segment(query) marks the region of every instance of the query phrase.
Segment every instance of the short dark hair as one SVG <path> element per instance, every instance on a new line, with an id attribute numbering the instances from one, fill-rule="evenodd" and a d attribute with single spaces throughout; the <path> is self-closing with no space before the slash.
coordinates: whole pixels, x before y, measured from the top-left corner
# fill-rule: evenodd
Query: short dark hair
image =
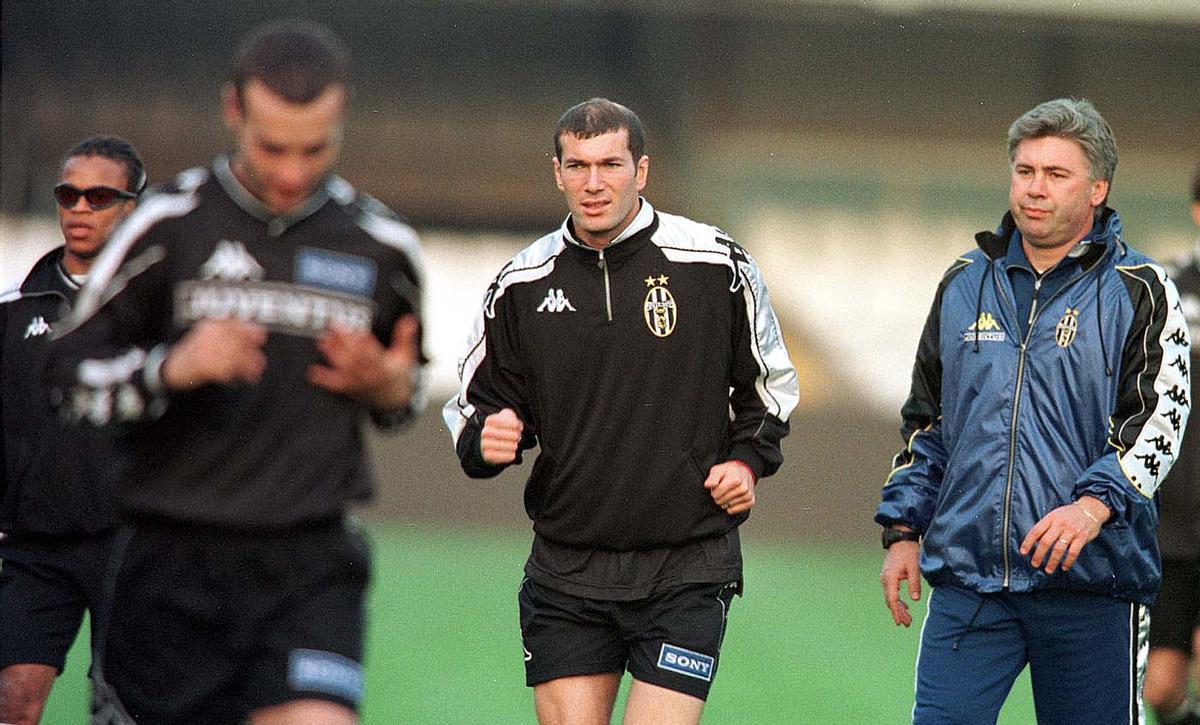
<path id="1" fill-rule="evenodd" d="M 635 164 L 644 156 L 644 131 L 640 120 L 634 112 L 625 106 L 604 98 L 596 97 L 578 104 L 567 110 L 560 118 L 556 126 L 554 136 L 555 157 L 561 161 L 562 155 L 561 137 L 566 133 L 580 138 L 590 138 L 623 129 L 628 130 L 628 146 Z"/>
<path id="2" fill-rule="evenodd" d="M 140 194 L 146 186 L 146 174 L 143 162 L 135 148 L 125 139 L 114 136 L 94 136 L 78 143 L 65 154 L 62 160 L 63 167 L 72 158 L 88 156 L 96 156 L 109 159 L 122 165 L 126 174 L 126 190 Z"/>
<path id="3" fill-rule="evenodd" d="M 1196 203 L 1200 203 L 1200 166 L 1198 166 L 1192 181 L 1192 201 Z"/>
<path id="4" fill-rule="evenodd" d="M 312 102 L 330 86 L 349 86 L 349 54 L 340 40 L 322 25 L 300 20 L 286 20 L 268 23 L 258 27 L 245 38 L 234 56 L 229 78 L 240 103 L 246 85 L 255 78 L 290 103 L 301 104 Z"/>

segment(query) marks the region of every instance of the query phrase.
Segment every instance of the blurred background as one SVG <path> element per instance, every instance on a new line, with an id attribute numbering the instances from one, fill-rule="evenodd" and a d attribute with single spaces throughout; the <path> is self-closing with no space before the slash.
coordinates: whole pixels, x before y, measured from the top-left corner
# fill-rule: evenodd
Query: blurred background
<path id="1" fill-rule="evenodd" d="M 801 377 L 802 396 L 780 474 L 762 485 L 758 507 L 744 530 L 751 566 L 755 542 L 792 551 L 856 551 L 860 568 L 846 576 L 873 584 L 879 560 L 872 512 L 899 438 L 897 425 L 918 335 L 940 274 L 981 229 L 994 227 L 1007 206 L 1006 132 L 1011 120 L 1043 100 L 1069 95 L 1091 99 L 1115 130 L 1120 158 L 1109 203 L 1121 212 L 1129 243 L 1164 260 L 1191 247 L 1198 235 L 1187 216 L 1189 182 L 1200 161 L 1200 4 L 1194 0 L 655 0 L 599 2 L 534 0 L 162 2 L 135 0 L 3 0 L 0 165 L 0 288 L 13 287 L 43 250 L 60 242 L 50 193 L 65 149 L 96 132 L 125 136 L 141 151 L 153 184 L 227 149 L 217 98 L 231 51 L 244 33 L 267 18 L 306 17 L 326 24 L 345 40 L 353 55 L 355 88 L 339 173 L 407 218 L 421 232 L 428 258 L 427 302 L 435 395 L 425 418 L 399 437 L 372 439 L 381 481 L 378 501 L 363 514 L 378 526 L 474 532 L 520 542 L 510 571 L 489 574 L 515 589 L 528 527 L 520 501 L 525 469 L 485 482 L 469 482 L 459 471 L 437 409 L 453 390 L 457 359 L 486 284 L 511 254 L 561 222 L 566 208 L 551 176 L 552 128 L 562 110 L 591 96 L 606 96 L 634 108 L 646 125 L 651 168 L 647 196 L 658 208 L 722 226 L 761 264 Z M 873 603 L 867 628 L 884 626 L 883 606 Z M 515 631 L 515 605 L 504 601 L 505 633 Z"/>

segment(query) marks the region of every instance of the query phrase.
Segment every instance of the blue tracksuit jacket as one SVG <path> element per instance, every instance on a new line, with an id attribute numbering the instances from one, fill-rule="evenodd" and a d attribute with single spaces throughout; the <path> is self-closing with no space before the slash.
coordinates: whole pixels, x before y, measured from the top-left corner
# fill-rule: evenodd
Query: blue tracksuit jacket
<path id="1" fill-rule="evenodd" d="M 1189 336 L 1176 289 L 1158 264 L 1124 244 L 1117 212 L 1105 208 L 1090 243 L 1076 249 L 1078 268 L 1054 294 L 1036 301 L 1024 337 L 1017 322 L 1013 292 L 1003 264 L 1014 221 L 1006 214 L 999 231 L 976 234 L 978 248 L 958 259 L 944 275 L 920 340 L 910 396 L 902 408 L 902 432 L 909 445 L 897 455 L 874 519 L 881 524 L 905 523 L 923 534 L 921 571 L 932 586 L 955 585 L 982 592 L 1027 591 L 1056 587 L 1089 591 L 1149 605 L 1160 583 L 1155 491 L 1175 460 L 1190 408 Z M 1051 575 L 1034 569 L 1017 550 L 1031 527 L 1051 510 L 1087 494 L 1104 501 L 1113 512 L 1098 538 L 1085 547 L 1074 567 Z"/>

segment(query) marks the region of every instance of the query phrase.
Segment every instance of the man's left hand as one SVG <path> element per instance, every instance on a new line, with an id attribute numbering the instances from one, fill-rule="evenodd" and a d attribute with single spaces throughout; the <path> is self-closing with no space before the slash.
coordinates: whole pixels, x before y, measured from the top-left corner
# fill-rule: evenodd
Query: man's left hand
<path id="1" fill-rule="evenodd" d="M 418 363 L 419 356 L 417 339 L 418 321 L 414 315 L 405 315 L 395 323 L 392 345 L 385 348 L 369 330 L 349 330 L 332 326 L 317 341 L 317 347 L 325 358 L 327 365 L 311 365 L 308 370 L 308 378 L 311 383 L 327 390 L 355 398 L 378 410 L 395 410 L 407 404 L 413 392 L 413 373 Z"/>
<path id="2" fill-rule="evenodd" d="M 1070 569 L 1077 559 L 1083 547 L 1099 535 L 1102 525 L 1109 517 L 1111 511 L 1102 501 L 1090 496 L 1084 496 L 1075 502 L 1055 508 L 1033 526 L 1020 546 L 1020 553 L 1025 556 L 1032 554 L 1030 561 L 1035 569 L 1044 566 L 1045 573 L 1052 574 L 1061 567 L 1063 571 Z"/>
<path id="3" fill-rule="evenodd" d="M 728 514 L 733 515 L 749 510 L 755 503 L 755 476 L 749 467 L 741 461 L 728 461 L 712 466 L 704 484 L 716 504 Z"/>

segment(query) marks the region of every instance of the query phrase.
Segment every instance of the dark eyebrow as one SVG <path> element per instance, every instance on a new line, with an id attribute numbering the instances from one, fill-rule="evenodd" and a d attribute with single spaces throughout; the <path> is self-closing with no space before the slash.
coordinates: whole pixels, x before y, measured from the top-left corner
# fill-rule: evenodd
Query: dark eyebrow
<path id="1" fill-rule="evenodd" d="M 1014 162 L 1014 168 L 1026 168 L 1030 169 L 1039 168 L 1049 171 L 1062 171 L 1071 172 L 1070 168 L 1053 164 L 1044 166 L 1039 166 L 1026 162 Z"/>
<path id="2" fill-rule="evenodd" d="M 625 157 L 618 155 L 598 159 L 590 163 L 602 164 L 614 162 L 623 162 Z M 572 163 L 588 163 L 582 159 L 570 156 L 565 156 L 562 162 L 563 164 Z"/>

